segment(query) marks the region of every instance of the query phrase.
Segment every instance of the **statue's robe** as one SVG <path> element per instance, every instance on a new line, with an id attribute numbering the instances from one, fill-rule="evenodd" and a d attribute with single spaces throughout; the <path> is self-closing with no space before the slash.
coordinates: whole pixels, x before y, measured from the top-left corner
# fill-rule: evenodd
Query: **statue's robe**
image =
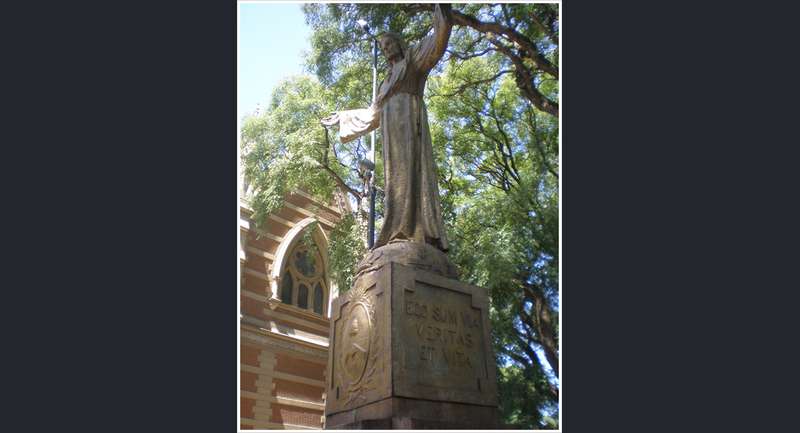
<path id="1" fill-rule="evenodd" d="M 427 113 L 423 98 L 425 83 L 430 71 L 441 58 L 446 48 L 451 28 L 437 5 L 434 17 L 434 32 L 421 41 L 418 45 L 407 49 L 403 46 L 403 59 L 392 64 L 372 106 L 365 109 L 343 111 L 339 112 L 340 137 L 342 142 L 348 142 L 381 126 L 385 182 L 385 206 L 383 227 L 375 244 L 375 248 L 393 241 L 413 241 L 430 244 L 443 251 L 447 251 L 448 244 L 442 219 L 436 172 Z"/>

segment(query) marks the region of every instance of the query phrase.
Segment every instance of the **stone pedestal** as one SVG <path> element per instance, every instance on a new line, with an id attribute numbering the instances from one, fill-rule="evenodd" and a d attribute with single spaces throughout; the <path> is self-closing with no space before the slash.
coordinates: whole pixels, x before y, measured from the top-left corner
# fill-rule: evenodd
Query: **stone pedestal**
<path id="1" fill-rule="evenodd" d="M 413 261 L 404 264 L 390 260 L 374 261 L 367 271 L 360 273 L 350 291 L 334 301 L 332 310 L 326 405 L 326 429 L 498 429 L 495 363 L 491 347 L 486 289 L 469 285 L 447 277 L 447 273 L 414 266 Z"/>

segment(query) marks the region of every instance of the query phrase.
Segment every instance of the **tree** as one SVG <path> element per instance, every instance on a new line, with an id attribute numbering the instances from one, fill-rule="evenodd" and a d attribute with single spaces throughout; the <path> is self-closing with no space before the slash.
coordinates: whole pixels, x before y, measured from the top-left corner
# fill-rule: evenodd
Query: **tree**
<path id="1" fill-rule="evenodd" d="M 455 27 L 450 44 L 449 56 L 462 60 L 496 54 L 503 59 L 502 68 L 514 74 L 516 84 L 525 98 L 537 108 L 554 116 L 558 115 L 557 81 L 559 77 L 558 55 L 559 37 L 558 4 L 476 4 L 454 6 L 452 13 Z M 327 84 L 338 82 L 341 76 L 337 73 L 346 65 L 362 63 L 369 50 L 360 50 L 365 54 L 353 53 L 352 46 L 363 45 L 367 40 L 356 24 L 357 20 L 364 19 L 375 29 L 400 33 L 408 40 L 420 40 L 430 28 L 430 12 L 434 9 L 434 4 L 306 4 L 304 9 L 308 23 L 313 27 L 311 65 L 317 75 Z"/>
<path id="2" fill-rule="evenodd" d="M 467 77 L 478 77 L 490 75 L 494 67 L 492 59 L 474 58 L 459 64 L 451 62 L 440 77 L 431 84 L 431 112 L 437 121 L 437 142 L 441 143 L 448 158 L 440 163 L 443 188 L 443 195 L 451 199 L 459 197 L 480 197 L 480 202 L 458 203 L 462 211 L 458 213 L 451 212 L 453 235 L 463 245 L 481 245 L 481 237 L 490 234 L 483 250 L 477 248 L 461 259 L 475 281 L 490 288 L 499 282 L 507 289 L 512 286 L 510 302 L 519 309 L 520 344 L 508 355 L 524 352 L 532 343 L 543 350 L 553 370 L 558 374 L 557 312 L 558 286 L 558 177 L 557 173 L 558 131 L 556 119 L 540 112 L 526 103 L 520 91 L 508 77 L 480 83 L 466 88 L 462 84 Z M 506 263 L 488 262 L 486 267 L 472 261 L 486 251 L 492 255 L 486 259 L 497 260 L 492 243 L 510 233 L 515 242 L 524 240 L 522 244 L 509 244 L 507 250 L 518 255 Z M 453 178 L 477 178 L 479 187 L 465 189 L 464 182 L 452 182 Z M 504 299 L 498 287 L 493 293 L 493 299 Z M 469 218 L 477 219 L 473 225 L 469 225 Z M 478 211 L 488 205 L 484 213 Z M 536 357 L 529 353 L 528 359 Z"/>
<path id="3" fill-rule="evenodd" d="M 288 192 L 303 189 L 326 203 L 337 195 L 341 203 L 352 199 L 356 204 L 354 214 L 345 216 L 330 235 L 330 247 L 331 275 L 340 290 L 349 289 L 357 262 L 365 253 L 364 240 L 366 183 L 365 173 L 358 170 L 358 161 L 364 157 L 366 150 L 360 142 L 341 144 L 335 135 L 331 137 L 319 123 L 319 119 L 333 111 L 335 98 L 332 93 L 312 77 L 302 76 L 285 80 L 274 90 L 271 101 L 264 114 L 245 118 L 242 128 L 242 155 L 245 179 L 253 186 L 250 198 L 256 224 L 263 224 L 267 216 L 281 207 Z"/>
<path id="4" fill-rule="evenodd" d="M 453 6 L 454 29 L 445 58 L 430 75 L 426 95 L 445 223 L 451 246 L 449 255 L 462 271 L 463 280 L 489 289 L 494 348 L 498 356 L 498 373 L 502 414 L 506 423 L 521 428 L 557 428 L 558 394 L 558 310 L 558 74 L 558 5 L 549 4 L 467 4 Z M 246 121 L 243 136 L 248 144 L 247 173 L 256 189 L 254 207 L 264 213 L 278 205 L 285 190 L 301 187 L 324 199 L 339 191 L 359 203 L 352 218 L 345 218 L 331 247 L 341 290 L 349 287 L 347 276 L 362 252 L 363 231 L 364 178 L 356 164 L 366 151 L 365 143 L 341 144 L 333 133 L 329 138 L 317 122 L 331 111 L 368 106 L 371 100 L 371 42 L 355 23 L 363 17 L 374 30 L 401 33 L 408 41 L 418 41 L 430 30 L 431 4 L 356 4 L 306 4 L 302 6 L 313 32 L 307 68 L 317 77 L 289 80 L 277 90 L 266 115 Z M 381 158 L 375 171 L 377 187 L 383 187 Z"/>

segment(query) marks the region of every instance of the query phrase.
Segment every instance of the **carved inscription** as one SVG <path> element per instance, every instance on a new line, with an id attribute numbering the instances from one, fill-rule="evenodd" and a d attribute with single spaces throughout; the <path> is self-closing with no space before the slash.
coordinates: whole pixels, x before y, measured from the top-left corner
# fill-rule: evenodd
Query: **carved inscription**
<path id="1" fill-rule="evenodd" d="M 472 367 L 469 353 L 474 346 L 473 335 L 478 329 L 478 323 L 477 313 L 464 311 L 458 312 L 446 306 L 442 306 L 422 303 L 415 300 L 406 300 L 406 314 L 418 319 L 415 325 L 418 340 L 426 342 L 420 345 L 420 360 L 433 361 L 434 353 L 439 353 L 448 365 Z"/>
<path id="2" fill-rule="evenodd" d="M 406 366 L 415 370 L 420 385 L 443 387 L 475 388 L 477 383 L 476 378 L 484 377 L 482 341 L 482 332 L 480 310 L 473 308 L 469 295 L 418 283 L 416 290 L 405 291 L 404 307 L 406 336 L 409 340 L 411 350 L 406 355 Z"/>

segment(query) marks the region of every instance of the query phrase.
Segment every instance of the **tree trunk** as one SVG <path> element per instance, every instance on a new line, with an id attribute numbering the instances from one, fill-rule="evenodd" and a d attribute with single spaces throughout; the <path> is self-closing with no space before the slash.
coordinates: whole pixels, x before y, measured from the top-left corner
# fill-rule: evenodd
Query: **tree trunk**
<path id="1" fill-rule="evenodd" d="M 534 305 L 532 310 L 533 316 L 530 321 L 537 333 L 538 341 L 541 345 L 545 354 L 547 360 L 557 377 L 559 376 L 559 366 L 558 345 L 556 339 L 555 327 L 553 323 L 554 314 L 544 295 L 538 287 L 526 283 L 525 288 L 526 292 L 534 301 Z"/>

